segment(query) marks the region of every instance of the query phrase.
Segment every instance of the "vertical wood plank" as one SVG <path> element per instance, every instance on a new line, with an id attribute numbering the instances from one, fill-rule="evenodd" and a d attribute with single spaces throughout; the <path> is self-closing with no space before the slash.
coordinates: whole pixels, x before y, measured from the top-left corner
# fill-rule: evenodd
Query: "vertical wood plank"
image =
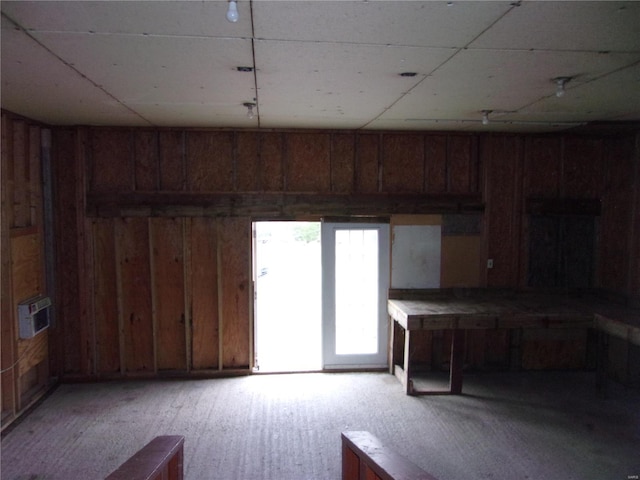
<path id="1" fill-rule="evenodd" d="M 331 138 L 331 164 L 330 168 L 331 174 L 331 191 L 338 193 L 351 193 L 354 191 L 355 169 L 355 138 L 353 134 L 333 134 Z"/>
<path id="2" fill-rule="evenodd" d="M 14 120 L 12 123 L 13 140 L 12 144 L 13 184 L 13 228 L 31 226 L 30 197 L 29 168 L 28 154 L 28 126 L 24 121 Z"/>
<path id="3" fill-rule="evenodd" d="M 226 218 L 220 219 L 219 239 L 221 252 L 221 295 L 222 321 L 223 368 L 239 368 L 246 369 L 250 367 L 250 355 L 251 321 L 250 317 L 251 221 L 247 218 Z"/>
<path id="4" fill-rule="evenodd" d="M 184 300 L 184 279 L 183 219 L 169 218 L 152 218 L 150 222 L 152 249 L 152 273 L 154 291 L 156 324 L 157 369 L 162 370 L 186 370 L 186 346 Z"/>
<path id="5" fill-rule="evenodd" d="M 236 178 L 236 190 L 240 192 L 256 192 L 260 190 L 261 181 L 260 166 L 259 157 L 260 159 L 260 134 L 252 132 L 237 132 Z"/>
<path id="6" fill-rule="evenodd" d="M 187 180 L 188 190 L 192 192 L 224 192 L 233 190 L 233 134 L 229 132 L 187 132 Z"/>
<path id="7" fill-rule="evenodd" d="M 78 298 L 79 286 L 78 267 L 79 235 L 77 219 L 79 206 L 77 202 L 77 192 L 78 184 L 76 163 L 78 163 L 76 148 L 80 134 L 77 129 L 56 131 L 53 143 L 53 167 L 55 206 L 56 265 L 58 288 L 56 294 L 56 318 L 55 335 L 58 340 L 53 347 L 57 361 L 54 368 L 57 375 L 80 372 L 82 343 L 81 339 L 80 312 Z"/>
<path id="8" fill-rule="evenodd" d="M 356 170 L 355 174 L 356 178 L 356 193 L 375 193 L 379 192 L 380 162 L 380 135 L 376 134 L 359 134 L 356 138 Z"/>
<path id="9" fill-rule="evenodd" d="M 1 401 L 1 409 L 3 418 L 11 419 L 16 413 L 16 372 L 15 363 L 17 359 L 15 320 L 12 307 L 13 303 L 11 279 L 11 254 L 9 233 L 12 222 L 13 213 L 10 207 L 10 201 L 13 197 L 13 184 L 9 179 L 11 156 L 12 121 L 7 114 L 2 113 L 0 125 L 1 129 L 1 143 L 0 176 L 2 183 L 0 190 L 1 207 L 0 218 L 0 335 Z"/>
<path id="10" fill-rule="evenodd" d="M 543 136 L 533 136 L 525 139 L 524 194 L 525 198 L 530 197 L 557 198 L 559 194 L 562 160 L 561 138 L 556 136 L 555 137 Z"/>
<path id="11" fill-rule="evenodd" d="M 144 218 L 123 218 L 115 220 L 117 259 L 119 265 L 118 294 L 121 304 L 120 319 L 123 351 L 123 366 L 125 372 L 154 372 L 154 354 L 151 293 L 151 279 L 149 249 L 149 233 L 148 220 Z"/>
<path id="12" fill-rule="evenodd" d="M 486 205 L 485 214 L 485 233 L 488 244 L 487 257 L 494 260 L 493 269 L 487 269 L 487 286 L 497 287 L 518 285 L 520 260 L 520 193 L 521 189 L 520 176 L 521 151 L 518 137 L 503 136 L 497 137 L 485 137 L 482 147 L 483 162 L 485 166 L 485 185 L 484 192 Z"/>
<path id="13" fill-rule="evenodd" d="M 135 185 L 134 180 L 134 149 L 133 134 L 131 130 L 107 128 L 102 129 L 91 129 L 89 136 L 89 153 L 90 176 L 89 188 L 92 193 L 111 193 L 132 191 Z"/>
<path id="14" fill-rule="evenodd" d="M 425 192 L 432 194 L 436 194 L 445 193 L 447 189 L 447 137 L 443 135 L 425 135 Z"/>
<path id="15" fill-rule="evenodd" d="M 134 140 L 135 176 L 135 190 L 140 191 L 157 191 L 159 184 L 159 145 L 158 132 L 148 131 L 136 131 Z"/>
<path id="16" fill-rule="evenodd" d="M 598 198 L 602 195 L 603 177 L 603 156 L 602 139 L 578 136 L 566 136 L 564 140 L 563 173 L 563 196 L 570 198 Z"/>
<path id="17" fill-rule="evenodd" d="M 268 192 L 280 192 L 284 190 L 284 138 L 282 133 L 269 133 L 261 133 L 260 155 L 261 169 L 262 176 L 261 181 L 261 189 Z"/>
<path id="18" fill-rule="evenodd" d="M 424 144 L 422 135 L 404 134 L 386 134 L 383 138 L 383 154 L 382 163 L 383 167 L 382 188 L 383 192 L 398 193 L 419 193 L 423 191 L 424 185 Z"/>
<path id="19" fill-rule="evenodd" d="M 191 223 L 190 235 L 191 245 L 191 306 L 192 330 L 192 369 L 214 369 L 218 367 L 218 345 L 219 341 L 218 322 L 218 300 L 217 229 L 216 220 L 212 218 L 192 218 Z"/>
<path id="20" fill-rule="evenodd" d="M 96 370 L 98 374 L 107 373 L 114 373 L 120 371 L 120 334 L 119 323 L 117 277 L 114 220 L 110 219 L 94 219 L 93 224 L 94 268 L 94 308 L 93 312 L 96 326 Z"/>
<path id="21" fill-rule="evenodd" d="M 185 163 L 185 132 L 169 130 L 159 132 L 159 139 L 160 148 L 159 155 L 159 165 L 160 187 L 160 191 L 180 191 L 185 189 L 185 172 L 186 168 Z"/>
<path id="22" fill-rule="evenodd" d="M 286 136 L 286 185 L 288 191 L 297 192 L 330 192 L 330 135 L 322 133 L 291 133 Z"/>
<path id="23" fill-rule="evenodd" d="M 448 192 L 458 194 L 475 193 L 476 189 L 472 182 L 473 175 L 472 170 L 475 166 L 473 163 L 473 154 L 472 150 L 473 140 L 471 136 L 466 136 L 452 135 L 448 137 L 448 156 L 447 160 L 448 166 Z"/>
<path id="24" fill-rule="evenodd" d="M 28 144 L 28 150 L 29 174 L 28 178 L 29 186 L 29 207 L 30 213 L 29 225 L 35 226 L 41 234 L 41 241 L 43 245 L 43 228 L 44 224 L 43 211 L 43 191 L 41 169 L 42 171 L 41 158 L 41 128 L 37 126 L 30 126 L 28 133 L 29 137 Z"/>

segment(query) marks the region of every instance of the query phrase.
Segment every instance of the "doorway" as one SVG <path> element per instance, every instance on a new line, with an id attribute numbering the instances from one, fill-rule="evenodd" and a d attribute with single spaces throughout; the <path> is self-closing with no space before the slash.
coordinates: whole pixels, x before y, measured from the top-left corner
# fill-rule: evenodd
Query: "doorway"
<path id="1" fill-rule="evenodd" d="M 260 372 L 285 372 L 386 367 L 388 335 L 386 305 L 389 280 L 389 224 L 338 223 L 285 221 L 254 222 L 255 369 Z"/>
<path id="2" fill-rule="evenodd" d="M 322 369 L 321 346 L 321 251 L 320 222 L 276 221 L 254 222 L 254 269 L 255 353 L 255 370 L 262 372 L 318 371 Z"/>

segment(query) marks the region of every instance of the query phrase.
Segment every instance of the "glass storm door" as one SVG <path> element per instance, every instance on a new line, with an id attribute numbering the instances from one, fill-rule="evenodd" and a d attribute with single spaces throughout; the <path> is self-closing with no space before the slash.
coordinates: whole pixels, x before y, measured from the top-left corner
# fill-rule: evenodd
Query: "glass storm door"
<path id="1" fill-rule="evenodd" d="M 386 304 L 389 279 L 389 224 L 335 223 L 322 223 L 322 243 L 323 369 L 381 368 L 387 366 L 388 321 Z"/>

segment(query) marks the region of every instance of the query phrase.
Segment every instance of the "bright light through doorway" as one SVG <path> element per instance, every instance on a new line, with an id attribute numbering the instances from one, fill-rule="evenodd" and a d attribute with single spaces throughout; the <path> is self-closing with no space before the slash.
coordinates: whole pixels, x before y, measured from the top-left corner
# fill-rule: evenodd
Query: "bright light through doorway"
<path id="1" fill-rule="evenodd" d="M 317 371 L 322 369 L 321 318 L 321 259 L 320 222 L 255 222 L 255 242 L 254 255 L 256 283 L 255 320 L 256 364 L 259 372 Z"/>

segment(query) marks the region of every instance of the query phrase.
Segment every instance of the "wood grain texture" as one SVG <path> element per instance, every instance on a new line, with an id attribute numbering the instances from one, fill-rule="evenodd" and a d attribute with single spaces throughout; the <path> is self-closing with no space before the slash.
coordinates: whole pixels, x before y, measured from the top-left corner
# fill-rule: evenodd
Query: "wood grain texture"
<path id="1" fill-rule="evenodd" d="M 187 153 L 187 187 L 189 191 L 198 192 L 220 192 L 233 190 L 233 134 L 229 132 L 201 132 L 193 131 L 187 133 L 186 149 Z"/>
<path id="2" fill-rule="evenodd" d="M 447 189 L 447 137 L 443 135 L 427 135 L 424 140 L 425 144 L 425 192 L 432 194 L 438 194 L 445 193 Z"/>
<path id="3" fill-rule="evenodd" d="M 562 192 L 565 197 L 572 198 L 599 198 L 602 193 L 603 185 L 603 139 L 578 136 L 565 136 L 564 141 L 563 172 L 563 185 Z"/>
<path id="4" fill-rule="evenodd" d="M 112 373 L 120 371 L 120 340 L 119 313 L 118 309 L 120 302 L 118 297 L 116 255 L 114 219 L 94 219 L 92 232 L 94 249 L 94 309 L 93 314 L 96 327 L 96 369 L 98 373 Z"/>
<path id="5" fill-rule="evenodd" d="M 380 191 L 379 185 L 381 164 L 380 159 L 380 135 L 370 134 L 364 134 L 356 136 L 356 147 L 357 151 L 356 155 L 356 193 L 376 193 Z"/>
<path id="6" fill-rule="evenodd" d="M 352 193 L 354 190 L 355 176 L 355 136 L 351 134 L 333 134 L 331 137 L 331 191 L 338 193 Z"/>
<path id="7" fill-rule="evenodd" d="M 473 147 L 476 145 L 472 136 L 459 136 L 451 135 L 448 139 L 447 171 L 448 175 L 448 192 L 453 193 L 474 193 L 478 191 L 477 183 L 473 180 L 477 180 L 475 154 Z"/>
<path id="8" fill-rule="evenodd" d="M 150 257 L 148 220 L 143 218 L 124 218 L 115 220 L 116 246 L 119 266 L 118 293 L 121 302 L 120 319 L 123 350 L 123 366 L 125 372 L 154 371 L 154 349 L 152 315 Z"/>
<path id="9" fill-rule="evenodd" d="M 220 320 L 222 324 L 222 365 L 224 369 L 235 368 L 250 368 L 250 340 L 251 336 L 250 301 L 251 243 L 251 221 L 247 218 L 224 218 L 219 220 L 218 240 L 221 253 L 221 302 L 222 317 Z"/>
<path id="10" fill-rule="evenodd" d="M 156 349 L 157 366 L 158 370 L 186 370 L 186 332 L 184 304 L 184 272 L 183 219 L 167 218 L 152 218 L 150 222 L 150 238 L 152 249 L 152 281 L 154 305 Z"/>
<path id="11" fill-rule="evenodd" d="M 235 167 L 236 179 L 235 191 L 244 192 L 256 192 L 260 190 L 261 184 L 260 145 L 260 134 L 252 132 L 238 132 L 236 135 L 237 150 Z"/>
<path id="12" fill-rule="evenodd" d="M 159 132 L 159 161 L 160 191 L 179 191 L 184 190 L 186 181 L 185 174 L 186 167 L 185 162 L 185 140 L 186 132 L 170 130 Z"/>
<path id="13" fill-rule="evenodd" d="M 110 192 L 125 192 L 134 190 L 134 149 L 133 134 L 132 130 L 101 128 L 99 129 L 91 129 L 89 135 L 89 145 L 90 179 L 89 185 L 90 191 L 99 193 Z"/>
<path id="14" fill-rule="evenodd" d="M 383 163 L 382 188 L 383 192 L 398 193 L 419 193 L 423 191 L 424 185 L 424 144 L 422 135 L 394 134 L 384 134 L 383 139 Z"/>
<path id="15" fill-rule="evenodd" d="M 485 224 L 487 239 L 487 257 L 494 260 L 492 269 L 487 269 L 487 286 L 493 287 L 517 285 L 519 280 L 519 271 L 521 259 L 519 246 L 521 218 L 519 214 L 520 210 L 521 193 L 520 172 L 521 156 L 520 143 L 518 137 L 505 136 L 486 137 L 482 144 L 485 184 L 485 199 L 486 205 Z"/>
<path id="16" fill-rule="evenodd" d="M 134 135 L 134 152 L 135 164 L 134 168 L 135 174 L 135 190 L 144 191 L 156 191 L 159 186 L 159 132 L 146 131 L 136 131 Z"/>
<path id="17" fill-rule="evenodd" d="M 13 218 L 12 227 L 17 228 L 31 225 L 31 218 L 29 196 L 30 189 L 29 174 L 28 149 L 28 126 L 25 121 L 18 120 L 12 121 L 12 134 L 13 138 L 11 155 L 12 159 L 12 175 L 11 179 L 13 183 L 12 193 L 13 199 L 12 205 L 13 213 Z"/>
<path id="18" fill-rule="evenodd" d="M 16 304 L 42 293 L 41 287 L 43 283 L 44 271 L 44 263 L 42 253 L 43 246 L 41 237 L 39 233 L 35 232 L 29 234 L 16 236 L 12 238 L 10 243 L 11 255 L 12 295 L 13 299 Z"/>
<path id="19" fill-rule="evenodd" d="M 191 308 L 192 330 L 192 360 L 191 368 L 196 369 L 211 369 L 218 368 L 219 346 L 218 291 L 217 238 L 217 220 L 210 218 L 196 218 L 190 219 L 191 265 Z"/>
<path id="20" fill-rule="evenodd" d="M 261 186 L 263 191 L 272 192 L 279 192 L 285 190 L 284 175 L 284 133 L 261 133 L 260 151 L 261 173 Z"/>
<path id="21" fill-rule="evenodd" d="M 525 156 L 524 177 L 523 196 L 528 197 L 557 198 L 560 193 L 560 181 L 562 173 L 562 146 L 561 137 L 556 136 L 552 137 L 546 136 L 534 136 L 525 138 Z"/>
<path id="22" fill-rule="evenodd" d="M 286 177 L 286 190 L 293 192 L 326 192 L 330 191 L 331 178 L 330 173 L 330 135 L 322 133 L 291 133 L 286 136 L 286 163 L 285 167 Z"/>

